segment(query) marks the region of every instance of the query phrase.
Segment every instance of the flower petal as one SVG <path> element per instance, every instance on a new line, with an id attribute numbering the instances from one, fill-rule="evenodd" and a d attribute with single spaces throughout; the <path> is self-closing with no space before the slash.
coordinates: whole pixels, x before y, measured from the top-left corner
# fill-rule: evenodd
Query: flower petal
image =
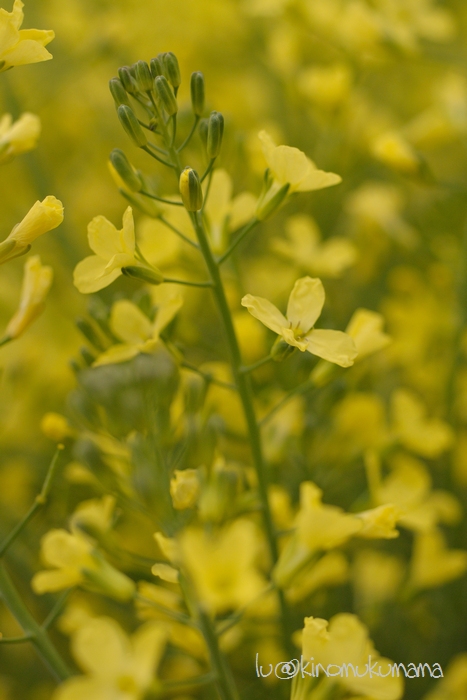
<path id="1" fill-rule="evenodd" d="M 249 313 L 263 323 L 267 327 L 276 333 L 281 334 L 283 328 L 289 325 L 286 318 L 283 315 L 270 301 L 261 297 L 256 297 L 250 294 L 248 294 L 241 299 L 241 304 L 248 309 Z"/>
<path id="2" fill-rule="evenodd" d="M 120 627 L 113 619 L 103 617 L 93 619 L 77 630 L 72 642 L 73 654 L 81 668 L 96 678 L 115 682 L 124 671 L 131 648 L 128 638 Z"/>
<path id="3" fill-rule="evenodd" d="M 296 281 L 289 298 L 287 312 L 287 318 L 291 323 L 293 329 L 299 329 L 302 333 L 306 333 L 313 327 L 321 312 L 324 304 L 325 294 L 321 280 L 317 278 L 305 277 Z"/>
<path id="4" fill-rule="evenodd" d="M 80 292 L 84 294 L 96 292 L 104 288 L 113 282 L 116 278 L 122 274 L 120 269 L 115 269 L 106 274 L 105 271 L 107 261 L 97 255 L 93 255 L 86 258 L 78 263 L 74 271 L 74 284 Z"/>
<path id="5" fill-rule="evenodd" d="M 305 176 L 296 186 L 292 186 L 293 191 L 298 192 L 314 191 L 332 186 L 340 183 L 342 179 L 340 176 L 334 173 L 324 171 L 317 169 L 313 162 L 308 159 L 309 169 Z"/>
<path id="6" fill-rule="evenodd" d="M 99 356 L 93 364 L 92 366 L 95 367 L 111 364 L 119 363 L 127 361 L 139 354 L 140 350 L 138 346 L 130 344 L 118 344 L 111 347 Z"/>
<path id="7" fill-rule="evenodd" d="M 112 308 L 110 320 L 110 326 L 113 333 L 127 344 L 136 345 L 143 343 L 152 335 L 152 328 L 151 323 L 145 314 L 134 304 L 127 300 L 120 300 L 115 303 Z"/>
<path id="8" fill-rule="evenodd" d="M 357 351 L 353 339 L 347 334 L 341 331 L 320 329 L 314 329 L 307 334 L 308 347 L 307 348 L 310 353 L 329 361 L 344 367 L 348 367 L 352 365 L 357 354 Z"/>

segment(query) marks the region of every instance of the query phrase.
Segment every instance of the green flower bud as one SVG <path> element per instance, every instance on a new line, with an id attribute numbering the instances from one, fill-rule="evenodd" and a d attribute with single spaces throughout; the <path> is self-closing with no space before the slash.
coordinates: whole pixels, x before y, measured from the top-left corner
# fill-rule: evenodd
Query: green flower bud
<path id="1" fill-rule="evenodd" d="M 150 68 L 151 74 L 154 80 L 158 76 L 165 75 L 165 68 L 163 60 L 163 54 L 158 54 L 158 56 L 150 60 Z"/>
<path id="2" fill-rule="evenodd" d="M 163 63 L 165 70 L 165 74 L 168 80 L 173 87 L 177 89 L 181 83 L 181 76 L 178 61 L 174 53 L 168 52 L 163 55 Z"/>
<path id="3" fill-rule="evenodd" d="M 128 160 L 124 152 L 119 149 L 114 149 L 110 155 L 110 161 L 118 174 L 125 184 L 131 191 L 138 192 L 142 190 L 143 184 L 137 172 Z"/>
<path id="4" fill-rule="evenodd" d="M 139 60 L 135 65 L 136 78 L 139 89 L 143 92 L 148 92 L 152 90 L 153 84 L 153 79 L 148 65 L 144 60 Z"/>
<path id="5" fill-rule="evenodd" d="M 203 202 L 203 195 L 200 181 L 198 175 L 195 170 L 187 166 L 182 172 L 180 176 L 179 187 L 182 200 L 185 207 L 189 212 L 195 212 L 201 209 Z"/>
<path id="6" fill-rule="evenodd" d="M 89 350 L 88 348 L 83 346 L 80 350 L 80 354 L 86 366 L 91 367 L 93 363 L 94 363 L 96 359 L 96 355 Z"/>
<path id="7" fill-rule="evenodd" d="M 135 590 L 135 584 L 131 579 L 108 563 L 96 550 L 92 553 L 93 562 L 93 566 L 81 570 L 85 582 L 90 589 L 106 595 L 120 601 L 126 601 L 133 597 Z"/>
<path id="8" fill-rule="evenodd" d="M 127 93 L 134 96 L 138 93 L 138 88 L 133 77 L 129 66 L 125 66 L 118 69 L 118 76 L 121 81 L 123 86 Z"/>
<path id="9" fill-rule="evenodd" d="M 256 218 L 261 221 L 265 219 L 275 211 L 282 204 L 286 197 L 290 188 L 290 184 L 286 183 L 278 190 L 273 194 L 266 192 L 266 194 L 261 197 L 257 205 L 256 214 Z"/>
<path id="10" fill-rule="evenodd" d="M 178 110 L 178 105 L 175 97 L 165 76 L 157 76 L 154 81 L 155 92 L 160 104 L 169 116 L 176 114 Z"/>
<path id="11" fill-rule="evenodd" d="M 202 119 L 199 123 L 199 127 L 198 127 L 200 138 L 205 149 L 207 147 L 208 123 L 208 119 Z"/>
<path id="12" fill-rule="evenodd" d="M 203 73 L 199 72 L 193 72 L 191 76 L 191 82 L 190 86 L 191 90 L 191 99 L 193 112 L 197 116 L 201 116 L 204 110 L 205 92 L 205 86 Z"/>
<path id="13" fill-rule="evenodd" d="M 130 103 L 126 92 L 120 79 L 116 78 L 112 78 L 109 82 L 109 88 L 113 98 L 117 107 L 123 104 L 130 106 Z"/>
<path id="14" fill-rule="evenodd" d="M 107 345 L 104 338 L 102 336 L 102 332 L 94 325 L 96 324 L 89 322 L 87 319 L 79 318 L 76 321 L 76 325 L 83 335 L 99 352 L 103 352 L 106 348 Z"/>
<path id="15" fill-rule="evenodd" d="M 135 265 L 133 266 L 127 266 L 122 268 L 122 273 L 127 276 L 134 278 L 139 279 L 154 285 L 159 285 L 164 281 L 164 277 L 160 271 L 156 269 L 147 268 L 142 266 Z"/>
<path id="16" fill-rule="evenodd" d="M 129 136 L 138 147 L 142 147 L 147 145 L 147 139 L 131 107 L 124 105 L 119 106 L 117 111 L 118 117 L 124 129 Z"/>
<path id="17" fill-rule="evenodd" d="M 207 153 L 209 158 L 212 159 L 218 156 L 221 148 L 224 128 L 224 119 L 221 113 L 213 111 L 209 117 L 207 139 Z"/>

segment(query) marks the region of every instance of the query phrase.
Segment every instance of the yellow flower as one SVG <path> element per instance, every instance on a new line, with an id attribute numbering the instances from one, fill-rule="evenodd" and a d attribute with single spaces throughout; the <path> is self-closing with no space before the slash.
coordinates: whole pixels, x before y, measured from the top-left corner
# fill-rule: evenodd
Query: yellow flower
<path id="1" fill-rule="evenodd" d="M 461 700 L 467 696 L 467 653 L 463 653 L 456 656 L 450 663 L 442 681 L 437 684 L 434 690 L 427 695 L 423 697 L 423 700 Z"/>
<path id="2" fill-rule="evenodd" d="M 90 620 L 78 629 L 72 636 L 72 652 L 79 665 L 85 672 L 87 676 L 76 676 L 66 681 L 55 692 L 52 700 L 77 700 L 84 698 L 91 700 L 139 700 L 143 698 L 154 681 L 154 673 L 163 653 L 166 640 L 165 628 L 150 622 L 142 626 L 129 638 L 112 618 L 99 617 Z"/>
<path id="3" fill-rule="evenodd" d="M 403 389 L 398 389 L 393 394 L 391 399 L 393 422 L 393 428 L 395 435 L 406 448 L 422 456 L 429 458 L 436 458 L 453 444 L 454 435 L 450 426 L 442 420 L 434 418 L 430 419 L 426 418 L 426 409 L 423 403 L 410 391 Z"/>
<path id="4" fill-rule="evenodd" d="M 141 353 L 151 353 L 159 342 L 160 333 L 172 320 L 183 303 L 182 297 L 178 293 L 174 293 L 168 286 L 156 289 L 159 301 L 155 321 L 151 322 L 145 314 L 134 304 L 127 300 L 120 300 L 113 305 L 110 320 L 110 327 L 113 334 L 123 342 L 112 346 L 98 357 L 93 366 L 123 362 L 128 360 Z"/>
<path id="5" fill-rule="evenodd" d="M 53 196 L 48 196 L 41 202 L 37 200 L 20 223 L 16 224 L 7 238 L 0 245 L 0 264 L 5 262 L 28 251 L 30 245 L 36 238 L 57 227 L 63 222 L 63 206 L 61 202 Z"/>
<path id="6" fill-rule="evenodd" d="M 358 353 L 356 361 L 357 362 L 387 346 L 391 340 L 389 336 L 383 332 L 384 317 L 380 314 L 366 309 L 360 308 L 355 311 L 347 326 L 346 331 L 354 340 Z"/>
<path id="7" fill-rule="evenodd" d="M 370 539 L 377 538 L 391 539 L 399 536 L 399 532 L 395 529 L 395 525 L 400 516 L 400 510 L 394 504 L 386 504 L 373 509 L 357 513 L 356 517 L 360 519 L 363 523 L 363 528 L 355 534 L 359 537 Z"/>
<path id="8" fill-rule="evenodd" d="M 97 216 L 88 224 L 88 240 L 90 248 L 94 251 L 95 255 L 87 257 L 78 264 L 74 271 L 74 284 L 81 293 L 90 293 L 98 291 L 109 285 L 122 274 L 122 267 L 138 265 L 138 261 L 135 258 L 135 236 L 133 216 L 131 206 L 124 211 L 122 229 L 118 231 L 114 225 L 103 216 Z"/>
<path id="9" fill-rule="evenodd" d="M 232 182 L 228 173 L 221 169 L 215 169 L 211 181 L 209 198 L 205 202 L 204 213 L 208 222 L 212 249 L 217 253 L 221 253 L 226 247 L 228 230 L 232 231 L 243 225 L 253 217 L 255 211 L 256 199 L 251 193 L 244 192 L 232 199 Z M 207 188 L 206 184 L 205 189 L 205 198 Z"/>
<path id="10" fill-rule="evenodd" d="M 417 589 L 422 589 L 440 586 L 461 576 L 467 571 L 467 551 L 461 550 L 447 550 L 443 535 L 437 529 L 432 531 L 418 534 L 415 541 L 411 567 L 410 585 Z"/>
<path id="11" fill-rule="evenodd" d="M 7 114 L 3 115 L 0 121 L 0 163 L 5 163 L 10 161 L 17 155 L 31 150 L 35 147 L 41 131 L 41 124 L 40 120 L 36 115 L 29 113 L 25 113 L 13 124 L 11 115 Z"/>
<path id="12" fill-rule="evenodd" d="M 22 9 L 24 5 L 21 0 L 15 0 L 11 14 L 1 7 L 0 12 L 0 70 L 4 71 L 14 66 L 30 64 L 51 59 L 52 55 L 44 48 L 55 36 L 53 30 L 40 30 L 34 29 L 20 30 L 24 15 Z"/>
<path id="13" fill-rule="evenodd" d="M 274 239 L 271 246 L 273 250 L 292 262 L 300 269 L 317 275 L 329 277 L 338 277 L 350 266 L 355 262 L 357 253 L 353 244 L 348 240 L 342 237 L 333 237 L 323 242 L 320 241 L 321 235 L 316 223 L 312 218 L 305 215 L 296 215 L 288 219 L 286 223 L 286 239 Z"/>
<path id="14" fill-rule="evenodd" d="M 5 332 L 5 336 L 13 339 L 19 337 L 34 320 L 40 315 L 44 308 L 44 302 L 51 285 L 53 277 L 53 271 L 51 267 L 41 265 L 40 256 L 32 256 L 26 261 L 20 301 L 18 309 L 8 324 Z"/>
<path id="15" fill-rule="evenodd" d="M 332 680 L 354 694 L 376 700 L 397 700 L 402 696 L 403 690 L 402 679 L 390 673 L 385 678 L 370 674 L 365 664 L 377 664 L 373 670 L 378 673 L 381 666 L 381 674 L 387 674 L 392 662 L 388 659 L 380 657 L 369 638 L 367 629 L 354 614 L 343 613 L 335 616 L 329 622 L 323 619 L 310 617 L 305 619 L 305 625 L 302 638 L 304 660 L 314 658 L 315 672 L 318 664 L 335 675 Z M 319 677 L 325 676 L 320 667 Z M 341 668 L 347 664 L 347 672 Z"/>
<path id="16" fill-rule="evenodd" d="M 269 328 L 281 336 L 288 345 L 296 347 L 302 352 L 306 350 L 311 353 L 343 367 L 347 367 L 352 365 L 357 354 L 355 343 L 349 335 L 340 331 L 321 329 L 317 330 L 313 327 L 320 314 L 324 304 L 325 294 L 323 286 L 320 280 L 316 278 L 305 277 L 296 281 L 289 298 L 287 313 L 287 318 L 268 300 L 248 294 L 241 301 L 251 314 Z"/>
<path id="17" fill-rule="evenodd" d="M 419 169 L 420 165 L 420 161 L 416 153 L 407 141 L 400 134 L 395 131 L 380 134 L 374 141 L 371 146 L 372 154 L 379 160 L 389 167 L 399 172 L 407 174 L 415 174 Z"/>
<path id="18" fill-rule="evenodd" d="M 32 580 L 32 589 L 38 594 L 57 591 L 82 584 L 88 589 L 101 592 L 119 600 L 127 600 L 133 596 L 134 590 L 134 583 L 129 578 L 113 567 L 102 557 L 91 542 L 80 533 L 69 533 L 64 530 L 55 529 L 48 532 L 41 540 L 41 553 L 44 563 L 54 570 L 41 571 L 35 574 Z"/>
<path id="19" fill-rule="evenodd" d="M 170 492 L 175 509 L 181 510 L 194 507 L 198 499 L 200 488 L 200 481 L 198 469 L 186 469 L 184 470 L 175 470 L 174 475 L 170 482 Z"/>

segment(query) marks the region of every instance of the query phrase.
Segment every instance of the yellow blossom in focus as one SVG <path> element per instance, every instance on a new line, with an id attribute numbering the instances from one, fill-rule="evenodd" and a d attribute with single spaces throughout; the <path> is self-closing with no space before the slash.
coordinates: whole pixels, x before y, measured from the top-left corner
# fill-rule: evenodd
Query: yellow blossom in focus
<path id="1" fill-rule="evenodd" d="M 0 245 L 0 265 L 12 258 L 27 252 L 31 243 L 38 237 L 51 230 L 59 226 L 63 220 L 63 206 L 61 202 L 53 196 L 47 196 L 44 200 L 36 202 L 20 223 L 16 224 L 7 238 Z"/>
<path id="2" fill-rule="evenodd" d="M 98 357 L 93 366 L 99 366 L 127 361 L 140 353 L 151 353 L 159 343 L 160 334 L 163 330 L 172 320 L 183 303 L 182 297 L 167 287 L 163 287 L 156 290 L 159 302 L 155 320 L 152 324 L 148 317 L 133 303 L 124 299 L 117 301 L 112 308 L 110 320 L 110 327 L 113 334 L 123 342 L 112 346 Z"/>
<path id="3" fill-rule="evenodd" d="M 150 622 L 142 626 L 129 638 L 117 622 L 110 618 L 98 617 L 87 622 L 72 635 L 72 652 L 78 664 L 87 676 L 74 676 L 60 685 L 53 696 L 53 700 L 77 700 L 83 698 L 106 700 L 142 700 L 154 681 L 154 674 L 163 653 L 166 641 L 166 632 L 163 627 Z"/>
<path id="4" fill-rule="evenodd" d="M 295 215 L 286 221 L 286 237 L 273 239 L 271 246 L 272 250 L 296 265 L 300 270 L 325 277 L 338 277 L 349 267 L 354 264 L 357 254 L 355 247 L 350 241 L 342 237 L 333 237 L 321 242 L 321 236 L 317 224 L 312 218 L 305 215 Z"/>
<path id="5" fill-rule="evenodd" d="M 20 301 L 19 308 L 9 322 L 5 331 L 5 337 L 13 339 L 19 337 L 43 311 L 45 304 L 45 300 L 53 280 L 53 271 L 51 267 L 41 265 L 40 256 L 32 256 L 26 261 Z"/>
<path id="6" fill-rule="evenodd" d="M 181 558 L 183 565 L 194 584 L 199 600 L 214 613 L 220 613 L 246 605 L 259 595 L 266 588 L 266 582 L 256 567 L 256 563 L 260 543 L 259 534 L 254 524 L 246 519 L 239 519 L 212 534 L 195 527 L 184 529 L 179 536 Z"/>
<path id="7" fill-rule="evenodd" d="M 303 655 L 305 659 L 314 658 L 315 670 L 319 663 L 326 671 L 328 667 L 335 665 L 331 672 L 334 674 L 333 681 L 354 694 L 374 700 L 397 700 L 402 697 L 403 691 L 402 679 L 387 672 L 392 663 L 389 659 L 380 657 L 369 637 L 367 629 L 354 614 L 342 613 L 333 617 L 329 622 L 323 619 L 310 617 L 306 618 L 302 638 Z M 382 678 L 364 672 L 370 656 L 381 668 Z M 336 676 L 336 665 L 342 668 L 343 664 L 347 664 L 347 672 L 343 672 Z"/>
<path id="8" fill-rule="evenodd" d="M 51 59 L 52 55 L 44 48 L 55 36 L 53 30 L 39 30 L 35 29 L 21 30 L 24 14 L 22 9 L 24 5 L 21 0 L 15 0 L 11 13 L 0 7 L 0 70 L 4 71 L 14 66 L 30 64 Z"/>
<path id="9" fill-rule="evenodd" d="M 103 216 L 97 216 L 88 224 L 88 242 L 95 255 L 87 257 L 78 264 L 74 271 L 74 284 L 81 293 L 90 293 L 98 291 L 112 283 L 116 278 L 122 274 L 122 267 L 138 265 L 135 255 L 135 236 L 133 216 L 131 207 L 127 207 L 123 216 L 123 226 L 121 230 L 117 230 L 115 226 Z"/>
<path id="10" fill-rule="evenodd" d="M 311 353 L 343 367 L 352 366 L 357 353 L 353 339 L 341 331 L 317 329 L 312 328 L 319 317 L 324 304 L 325 296 L 324 288 L 320 280 L 316 278 L 305 277 L 296 281 L 289 298 L 287 313 L 287 318 L 269 301 L 261 297 L 256 297 L 249 294 L 243 297 L 241 302 L 251 314 L 269 328 L 282 337 L 285 342 L 303 352 L 306 350 Z"/>
<path id="11" fill-rule="evenodd" d="M 442 534 L 438 529 L 416 535 L 411 565 L 410 584 L 414 589 L 423 589 L 441 586 L 464 575 L 467 570 L 467 551 L 450 549 L 447 548 Z"/>
<path id="12" fill-rule="evenodd" d="M 5 163 L 10 161 L 17 155 L 31 150 L 35 147 L 41 131 L 41 124 L 40 120 L 36 115 L 29 113 L 24 113 L 17 121 L 13 123 L 11 115 L 7 114 L 3 115 L 0 121 L 0 163 Z"/>
<path id="13" fill-rule="evenodd" d="M 48 532 L 41 540 L 41 554 L 43 561 L 53 570 L 41 571 L 35 574 L 32 580 L 32 587 L 35 593 L 40 594 L 63 590 L 74 586 L 83 585 L 91 590 L 98 591 L 120 600 L 129 600 L 134 594 L 134 584 L 129 578 L 109 564 L 98 552 L 90 541 L 79 533 L 69 533 L 64 530 L 55 529 Z"/>

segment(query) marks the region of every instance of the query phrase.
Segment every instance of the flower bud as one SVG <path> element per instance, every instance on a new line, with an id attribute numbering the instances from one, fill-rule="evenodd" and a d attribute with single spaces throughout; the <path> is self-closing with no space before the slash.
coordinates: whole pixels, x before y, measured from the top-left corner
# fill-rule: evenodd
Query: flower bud
<path id="1" fill-rule="evenodd" d="M 51 286 L 53 278 L 53 272 L 51 267 L 41 265 L 39 256 L 32 256 L 26 260 L 19 308 L 9 322 L 5 332 L 6 337 L 13 339 L 19 337 L 43 311 L 45 304 L 45 299 Z"/>
<path id="2" fill-rule="evenodd" d="M 83 578 L 84 585 L 90 589 L 108 596 L 114 599 L 122 601 L 126 601 L 132 598 L 135 592 L 135 584 L 131 579 L 111 565 L 96 551 L 92 552 L 93 566 L 87 567 L 83 567 L 81 571 Z"/>
<path id="3" fill-rule="evenodd" d="M 130 104 L 127 93 L 120 79 L 118 78 L 112 78 L 109 82 L 109 88 L 117 108 L 123 104 L 130 106 Z"/>
<path id="4" fill-rule="evenodd" d="M 118 117 L 125 131 L 135 144 L 137 147 L 143 147 L 147 145 L 147 139 L 131 107 L 124 105 L 119 106 L 117 111 Z"/>
<path id="5" fill-rule="evenodd" d="M 196 116 L 201 116 L 204 110 L 205 92 L 204 76 L 202 72 L 193 72 L 191 76 L 191 83 L 190 83 L 192 107 L 193 111 Z"/>
<path id="6" fill-rule="evenodd" d="M 187 166 L 182 172 L 180 176 L 179 187 L 182 200 L 185 207 L 189 212 L 195 212 L 201 209 L 203 202 L 203 195 L 200 181 L 198 175 L 195 170 Z"/>
<path id="7" fill-rule="evenodd" d="M 135 68 L 136 78 L 137 84 L 141 92 L 148 92 L 152 90 L 153 84 L 153 79 L 148 65 L 144 60 L 140 60 L 135 64 Z"/>
<path id="8" fill-rule="evenodd" d="M 178 105 L 175 97 L 165 76 L 157 76 L 154 81 L 155 92 L 160 104 L 169 116 L 176 114 L 178 110 Z"/>
<path id="9" fill-rule="evenodd" d="M 7 259 L 7 253 L 13 252 L 15 256 L 27 251 L 29 245 L 38 237 L 60 225 L 63 220 L 63 206 L 61 202 L 53 196 L 49 195 L 42 202 L 37 201 L 29 211 L 20 223 L 15 226 L 4 243 L 0 245 L 0 261 L 4 263 Z M 14 245 L 10 246 L 13 240 Z"/>
<path id="10" fill-rule="evenodd" d="M 206 147 L 207 149 L 207 144 L 208 124 L 208 120 L 206 119 L 202 119 L 199 123 L 199 128 L 198 126 L 199 134 L 200 138 L 205 149 Z"/>
<path id="11" fill-rule="evenodd" d="M 178 61 L 174 53 L 168 52 L 163 55 L 163 65 L 165 69 L 165 74 L 168 80 L 173 87 L 173 88 L 177 89 L 181 83 L 181 76 Z"/>
<path id="12" fill-rule="evenodd" d="M 163 60 L 163 54 L 158 54 L 158 56 L 150 60 L 150 68 L 151 74 L 154 80 L 158 76 L 165 75 L 165 68 Z"/>
<path id="13" fill-rule="evenodd" d="M 75 436 L 75 431 L 72 429 L 67 420 L 63 415 L 53 412 L 47 412 L 43 417 L 40 424 L 40 428 L 45 437 L 57 443 L 61 443 L 68 438 Z"/>
<path id="14" fill-rule="evenodd" d="M 143 184 L 137 172 L 128 160 L 124 152 L 119 149 L 114 149 L 110 155 L 110 161 L 126 187 L 130 190 L 136 192 L 141 191 Z"/>
<path id="15" fill-rule="evenodd" d="M 218 156 L 221 148 L 224 128 L 224 119 L 221 113 L 213 111 L 210 116 L 208 124 L 207 143 L 207 154 L 210 159 L 212 159 Z"/>
<path id="16" fill-rule="evenodd" d="M 102 333 L 97 329 L 96 325 L 90 322 L 86 319 L 81 318 L 77 318 L 75 322 L 77 327 L 83 335 L 98 351 L 103 352 L 106 348 L 108 344 L 105 341 L 102 336 Z"/>
<path id="17" fill-rule="evenodd" d="M 136 265 L 131 266 L 127 266 L 122 268 L 122 273 L 127 276 L 134 278 L 139 279 L 154 285 L 159 285 L 164 281 L 164 277 L 160 271 L 156 269 L 152 269 Z"/>
<path id="18" fill-rule="evenodd" d="M 138 88 L 133 77 L 129 66 L 125 66 L 118 69 L 118 76 L 126 92 L 133 96 L 138 93 Z"/>

